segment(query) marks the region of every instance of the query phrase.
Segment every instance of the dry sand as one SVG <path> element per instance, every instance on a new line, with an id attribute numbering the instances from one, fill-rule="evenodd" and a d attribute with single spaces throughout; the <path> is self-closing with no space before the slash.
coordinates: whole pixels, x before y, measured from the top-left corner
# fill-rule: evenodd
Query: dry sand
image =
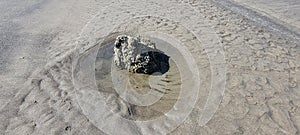
<path id="1" fill-rule="evenodd" d="M 283 11 L 286 6 L 279 6 L 282 12 L 273 12 L 272 6 L 245 1 L 236 1 L 244 4 L 238 8 L 248 7 L 255 11 L 250 17 L 266 16 L 265 21 L 275 25 L 270 26 L 259 23 L 243 13 L 235 12 L 240 10 L 229 9 L 218 0 L 212 1 L 208 0 L 190 1 L 163 1 L 159 0 L 151 1 L 84 1 L 24 1 L 0 1 L 1 20 L 0 24 L 0 52 L 1 62 L 0 81 L 0 134 L 9 134 L 13 135 L 28 134 L 105 134 L 88 112 L 89 110 L 82 108 L 82 101 L 78 101 L 75 87 L 72 81 L 72 64 L 75 60 L 79 50 L 88 52 L 102 37 L 110 32 L 111 28 L 120 24 L 119 20 L 123 20 L 127 17 L 135 17 L 143 15 L 162 16 L 180 23 L 178 24 L 168 20 L 161 20 L 158 28 L 152 26 L 149 20 L 158 21 L 155 17 L 137 21 L 136 24 L 144 24 L 148 29 L 159 29 L 170 32 L 169 34 L 177 37 L 191 53 L 195 60 L 200 71 L 201 87 L 198 100 L 191 113 L 183 123 L 169 134 L 190 134 L 300 134 L 300 124 L 300 80 L 300 52 L 299 29 L 290 29 L 298 26 L 299 21 L 290 18 L 299 18 L 297 8 L 291 12 L 297 12 L 293 14 Z M 220 42 L 225 55 L 226 67 L 226 83 L 224 95 L 216 112 L 206 124 L 201 127 L 198 120 L 208 95 L 211 81 L 211 73 L 208 52 L 204 43 L 215 42 Z M 136 108 L 136 116 L 141 119 L 149 119 L 150 114 L 143 114 L 142 108 Z M 127 114 L 132 113 L 126 108 L 121 107 L 120 112 Z M 280 1 L 275 1 L 282 5 L 290 5 Z M 107 22 L 106 27 L 98 22 Z M 192 32 L 187 32 L 182 28 L 187 28 Z M 156 132 L 153 128 L 153 132 L 142 132 L 149 134 Z M 269 15 L 260 14 L 261 10 Z M 91 42 L 85 42 L 87 36 Z M 196 20 L 199 16 L 203 20 Z M 201 35 L 201 33 L 215 33 Z M 122 104 L 118 102 L 112 106 Z M 289 15 L 293 17 L 283 17 Z M 192 37 L 197 34 L 197 38 Z M 212 44 L 212 48 L 216 47 Z M 127 128 L 131 126 L 123 126 Z"/>
<path id="2" fill-rule="evenodd" d="M 254 1 L 248 0 L 232 0 L 244 6 L 262 14 L 262 15 L 267 16 L 273 19 L 274 20 L 281 21 L 283 25 L 287 24 L 290 25 L 291 29 L 297 29 L 294 31 L 299 31 L 300 27 L 300 1 L 288 0 L 258 0 Z"/>

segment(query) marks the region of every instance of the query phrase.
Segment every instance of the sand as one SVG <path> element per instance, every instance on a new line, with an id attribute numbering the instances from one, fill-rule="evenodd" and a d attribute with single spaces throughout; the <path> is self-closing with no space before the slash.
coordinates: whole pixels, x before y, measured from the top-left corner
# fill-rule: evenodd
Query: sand
<path id="1" fill-rule="evenodd" d="M 0 26 L 1 34 L 0 43 L 1 47 L 0 98 L 0 134 L 107 134 L 111 133 L 156 134 L 272 134 L 299 134 L 300 122 L 299 107 L 300 63 L 299 30 L 293 28 L 298 26 L 296 21 L 285 19 L 285 15 L 294 16 L 288 18 L 298 18 L 298 14 L 290 14 L 290 12 L 272 12 L 272 6 L 261 4 L 254 4 L 250 2 L 235 1 L 239 8 L 247 7 L 256 12 L 250 15 L 258 18 L 265 15 L 260 22 L 268 22 L 275 25 L 270 26 L 262 24 L 246 15 L 229 8 L 217 1 L 202 0 L 198 1 L 139 1 L 108 1 L 55 1 L 27 2 L 19 3 L 19 1 L 0 2 L 1 18 Z M 82 61 L 78 58 L 84 55 L 92 57 L 96 48 L 111 40 L 106 35 L 114 36 L 113 31 L 126 31 L 130 33 L 143 33 L 143 31 L 158 31 L 176 38 L 187 51 L 181 51 L 184 55 L 194 59 L 195 67 L 186 66 L 185 69 L 198 69 L 200 83 L 192 82 L 198 78 L 195 76 L 184 84 L 191 82 L 190 90 L 199 85 L 197 93 L 188 100 L 184 98 L 177 98 L 191 93 L 185 89 L 171 96 L 178 97 L 162 104 L 148 107 L 132 107 L 121 100 L 112 88 L 104 88 L 111 85 L 109 77 L 101 74 L 109 74 L 108 69 L 100 70 L 100 78 L 106 80 L 99 83 L 105 87 L 99 90 L 109 91 L 107 97 L 111 102 L 105 102 L 113 111 L 105 112 L 104 104 L 97 104 L 105 100 L 101 98 L 101 92 L 91 91 L 81 94 L 80 83 L 74 83 L 74 74 L 76 68 L 76 63 Z M 165 122 L 171 127 L 160 127 L 144 125 L 132 121 L 146 121 L 155 120 L 160 116 L 166 116 Z M 163 115 L 171 108 L 181 110 L 182 114 L 174 115 Z M 115 114 L 127 119 L 123 124 L 120 118 L 105 123 Z M 174 107 L 174 100 L 183 102 L 187 106 Z M 87 64 L 79 69 L 95 70 Z M 175 90 L 176 85 L 162 86 L 171 90 Z M 139 82 L 139 77 L 133 77 L 131 83 Z M 167 92 L 163 99 L 168 99 L 171 92 Z M 176 72 L 175 68 L 171 68 L 170 73 Z M 108 125 L 115 122 L 119 125 Z M 195 104 L 191 102 L 197 97 Z M 93 82 L 87 79 L 87 84 Z M 106 129 L 100 126 L 107 125 Z"/>
<path id="2" fill-rule="evenodd" d="M 297 29 L 294 31 L 299 31 L 300 25 L 300 3 L 299 1 L 287 0 L 260 0 L 256 1 L 244 0 L 233 0 L 236 2 L 242 5 L 255 11 L 260 13 L 265 16 L 268 16 L 274 20 L 276 20 L 282 23 L 283 25 L 288 24 L 290 25 L 291 29 Z"/>

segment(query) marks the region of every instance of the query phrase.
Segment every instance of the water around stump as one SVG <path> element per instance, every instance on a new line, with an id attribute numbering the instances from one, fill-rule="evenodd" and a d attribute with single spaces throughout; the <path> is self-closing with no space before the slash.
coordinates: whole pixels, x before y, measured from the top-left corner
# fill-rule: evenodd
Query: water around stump
<path id="1" fill-rule="evenodd" d="M 111 75 L 115 67 L 112 66 L 113 62 L 113 49 L 114 45 L 112 41 L 99 49 L 96 60 L 95 67 L 96 81 L 99 91 L 104 98 L 106 98 L 107 104 L 111 107 L 112 111 L 118 113 L 123 117 L 129 119 L 140 120 L 142 121 L 147 120 L 154 119 L 167 113 L 173 107 L 177 100 L 180 93 L 181 85 L 181 78 L 179 70 L 174 60 L 165 53 L 159 52 L 161 56 L 168 60 L 168 65 L 163 65 L 161 73 L 155 73 L 151 75 L 145 74 L 130 73 L 126 70 L 122 70 L 121 72 L 117 72 L 128 76 L 129 80 L 128 82 L 132 87 L 135 92 L 142 94 L 146 94 L 152 91 L 156 91 L 162 93 L 163 95 L 157 102 L 151 105 L 147 106 L 140 106 L 128 103 L 121 98 L 117 93 L 113 84 Z M 162 47 L 173 47 L 166 42 L 154 38 L 154 42 L 157 41 L 157 48 Z M 172 48 L 176 54 L 181 55 L 178 50 L 176 52 L 176 48 Z"/>

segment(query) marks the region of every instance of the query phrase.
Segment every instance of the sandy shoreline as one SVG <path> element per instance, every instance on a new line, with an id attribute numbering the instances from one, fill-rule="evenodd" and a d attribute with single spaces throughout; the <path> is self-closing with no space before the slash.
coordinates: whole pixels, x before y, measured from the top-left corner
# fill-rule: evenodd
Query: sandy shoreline
<path id="1" fill-rule="evenodd" d="M 204 93 L 200 93 L 195 108 L 183 123 L 169 134 L 295 134 L 299 134 L 300 122 L 299 108 L 300 102 L 299 96 L 300 74 L 300 49 L 299 45 L 300 41 L 261 25 L 210 1 L 200 0 L 202 1 L 182 2 L 144 1 L 140 3 L 145 12 L 129 7 L 135 5 L 133 1 L 121 2 L 102 2 L 98 1 L 90 2 L 79 1 L 74 3 L 70 1 L 62 2 L 55 1 L 51 2 L 46 1 L 38 4 L 32 3 L 27 3 L 27 9 L 37 9 L 32 11 L 20 9 L 19 11 L 9 12 L 1 16 L 3 27 L 0 27 L 3 32 L 0 43 L 2 47 L 12 45 L 13 47 L 1 50 L 1 67 L 0 86 L 1 92 L 0 101 L 1 105 L 0 118 L 1 123 L 0 134 L 105 134 L 78 103 L 76 90 L 72 81 L 72 64 L 75 60 L 76 46 L 79 41 L 85 39 L 77 37 L 90 37 L 93 42 L 96 33 L 102 36 L 106 34 L 105 29 L 99 22 L 105 18 L 113 26 L 120 23 L 115 22 L 114 17 L 118 18 L 118 12 L 134 17 L 147 14 L 166 17 L 176 21 L 196 35 L 200 33 L 209 33 L 206 28 L 210 27 L 218 38 L 213 40 L 219 41 L 224 52 L 226 64 L 226 83 L 224 96 L 219 107 L 206 125 L 200 126 L 197 120 L 203 108 L 210 87 L 211 77 L 209 59 L 203 46 L 189 46 L 188 41 L 204 43 L 210 38 L 205 35 L 194 39 L 191 34 L 181 29 L 178 24 L 163 19 L 160 23 L 168 25 L 156 25 L 161 29 L 171 29 L 180 33 L 172 32 L 168 34 L 192 40 L 182 41 L 196 60 L 197 65 L 203 72 L 201 79 L 201 87 Z M 274 18 L 281 19 L 295 28 L 299 22 L 282 18 L 284 11 L 277 14 L 272 14 Z M 90 42 L 85 44 L 80 44 L 82 50 L 86 50 L 95 45 Z M 21 27 L 14 33 L 13 26 L 9 26 L 6 22 L 13 22 Z M 264 6 L 255 6 L 250 2 L 242 3 L 253 8 L 264 9 Z M 202 18 L 200 22 L 189 22 L 198 16 Z M 8 6 L 12 3 L 1 2 L 0 6 Z M 116 12 L 116 16 L 110 17 L 105 15 Z M 154 26 L 147 25 L 147 21 L 145 21 L 148 28 L 154 30 Z M 105 7 L 109 6 L 108 10 L 97 6 Z M 18 12 L 26 13 L 23 17 Z M 15 14 L 20 16 L 9 18 Z M 119 7 L 120 11 L 113 11 Z M 264 11 L 268 13 L 271 9 Z"/>

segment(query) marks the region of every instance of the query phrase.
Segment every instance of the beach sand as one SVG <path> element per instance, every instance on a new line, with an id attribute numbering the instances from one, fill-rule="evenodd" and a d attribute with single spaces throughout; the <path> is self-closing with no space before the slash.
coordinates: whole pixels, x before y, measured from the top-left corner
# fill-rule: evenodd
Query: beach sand
<path id="1" fill-rule="evenodd" d="M 120 31 L 130 30 L 134 31 L 135 26 L 144 26 L 141 30 L 160 30 L 178 39 L 191 54 L 199 71 L 200 80 L 198 98 L 191 112 L 185 120 L 177 127 L 169 133 L 173 135 L 192 134 L 300 134 L 300 124 L 300 80 L 300 46 L 297 8 L 292 8 L 287 12 L 283 11 L 287 6 L 297 7 L 297 3 L 293 5 L 280 1 L 275 1 L 273 5 L 280 5 L 275 6 L 262 2 L 256 3 L 240 0 L 236 0 L 234 4 L 237 8 L 231 9 L 226 6 L 226 1 L 212 0 L 184 1 L 164 1 L 160 0 L 146 1 L 70 1 L 21 1 L 0 1 L 0 32 L 0 106 L 0 134 L 18 135 L 29 134 L 108 134 L 98 126 L 104 124 L 98 119 L 97 112 L 91 112 L 98 109 L 95 104 L 88 104 L 98 101 L 89 101 L 97 95 L 84 96 L 80 94 L 74 81 L 74 63 L 78 62 L 78 55 L 92 52 L 94 47 L 107 35 L 114 30 L 118 30 L 119 23 L 128 22 L 125 28 L 120 27 Z M 109 69 L 100 70 L 96 80 L 102 80 L 100 89 L 116 96 L 106 96 L 116 102 L 108 105 L 118 112 L 108 112 L 108 114 L 117 114 L 130 120 L 151 120 L 163 115 L 175 104 L 174 99 L 157 106 L 144 107 L 132 107 L 118 99 L 112 87 L 107 89 L 111 84 L 109 77 Z M 224 92 L 221 96 L 217 98 L 220 103 L 207 123 L 201 125 L 199 118 L 202 114 L 208 98 L 213 77 L 210 61 L 218 60 L 216 47 L 220 47 L 224 52 L 225 73 L 226 77 L 222 82 L 226 82 Z M 156 129 L 144 131 L 138 131 L 139 126 L 124 125 L 115 129 L 127 129 L 138 134 L 150 134 L 157 133 Z M 166 93 L 165 98 L 170 100 L 174 96 L 178 102 L 178 94 L 174 85 L 163 87 L 176 93 Z M 141 87 L 138 79 L 143 77 L 132 77 L 131 84 L 138 83 L 136 87 Z M 176 64 L 172 63 L 170 74 L 176 73 Z M 141 16 L 151 16 L 134 20 L 128 19 Z M 240 13 L 236 11 L 250 11 L 251 14 Z M 269 22 L 270 26 L 259 22 Z M 178 73 L 174 80 L 179 81 Z M 176 116 L 169 119 L 176 120 Z M 278 9 L 283 12 L 274 12 Z M 261 19 L 256 20 L 253 16 Z M 99 65 L 103 65 L 100 60 Z"/>

